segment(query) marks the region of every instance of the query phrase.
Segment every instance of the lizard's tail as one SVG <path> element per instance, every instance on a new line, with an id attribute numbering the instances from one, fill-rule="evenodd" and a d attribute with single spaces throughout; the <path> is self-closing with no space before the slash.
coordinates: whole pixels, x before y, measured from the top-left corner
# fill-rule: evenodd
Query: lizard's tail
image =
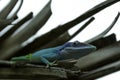
<path id="1" fill-rule="evenodd" d="M 23 56 L 15 57 L 11 58 L 11 61 L 30 61 L 31 59 L 31 54 L 27 54 L 29 55 Z"/>

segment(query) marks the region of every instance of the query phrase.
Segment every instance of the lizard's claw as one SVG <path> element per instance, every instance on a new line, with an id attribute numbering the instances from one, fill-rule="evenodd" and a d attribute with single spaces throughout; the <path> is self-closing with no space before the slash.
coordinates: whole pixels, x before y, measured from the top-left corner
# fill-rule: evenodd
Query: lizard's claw
<path id="1" fill-rule="evenodd" d="M 50 68 L 52 66 L 57 66 L 59 64 L 56 64 L 57 60 L 56 60 L 52 62 L 51 62 L 48 64 L 47 64 L 46 68 Z"/>

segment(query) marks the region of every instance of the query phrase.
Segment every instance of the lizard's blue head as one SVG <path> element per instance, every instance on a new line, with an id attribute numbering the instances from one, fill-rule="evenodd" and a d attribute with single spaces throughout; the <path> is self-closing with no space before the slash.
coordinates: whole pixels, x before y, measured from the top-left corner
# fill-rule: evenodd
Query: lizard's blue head
<path id="1" fill-rule="evenodd" d="M 80 41 L 74 41 L 76 42 L 71 42 L 65 43 L 61 49 L 60 54 L 63 55 L 61 54 L 66 55 L 70 55 L 68 56 L 72 55 L 71 56 L 77 55 L 75 57 L 83 56 L 96 50 L 96 47 L 92 45 L 84 43 L 78 42 Z"/>

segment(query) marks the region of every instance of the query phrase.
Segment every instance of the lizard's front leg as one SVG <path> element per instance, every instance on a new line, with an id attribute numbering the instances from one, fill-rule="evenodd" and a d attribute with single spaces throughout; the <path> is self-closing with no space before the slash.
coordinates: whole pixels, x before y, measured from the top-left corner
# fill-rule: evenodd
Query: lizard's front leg
<path id="1" fill-rule="evenodd" d="M 57 65 L 56 62 L 58 60 L 56 60 L 52 62 L 49 61 L 45 58 L 40 56 L 41 61 L 47 65 L 46 67 L 49 68 L 51 66 L 56 66 Z"/>

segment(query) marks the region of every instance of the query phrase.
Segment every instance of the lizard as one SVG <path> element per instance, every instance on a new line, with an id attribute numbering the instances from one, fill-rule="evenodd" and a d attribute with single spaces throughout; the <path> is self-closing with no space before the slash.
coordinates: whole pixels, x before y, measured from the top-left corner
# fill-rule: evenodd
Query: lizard
<path id="1" fill-rule="evenodd" d="M 90 44 L 83 43 L 78 41 L 73 41 L 75 42 L 67 42 L 64 44 L 56 47 L 50 48 L 39 50 L 35 52 L 32 54 L 28 54 L 24 56 L 20 56 L 11 58 L 11 61 L 20 62 L 18 61 L 23 62 L 29 62 L 42 63 L 47 64 L 45 65 L 50 66 L 57 65 L 55 64 L 58 59 L 58 61 L 62 60 L 73 59 L 77 59 L 86 55 L 96 50 L 96 47 Z"/>

